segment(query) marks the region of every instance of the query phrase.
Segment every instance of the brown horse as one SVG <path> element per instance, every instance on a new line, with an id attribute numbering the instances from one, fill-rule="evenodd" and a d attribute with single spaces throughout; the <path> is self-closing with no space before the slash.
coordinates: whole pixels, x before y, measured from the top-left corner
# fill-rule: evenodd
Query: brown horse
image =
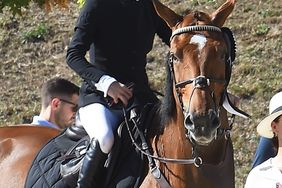
<path id="1" fill-rule="evenodd" d="M 1 171 L 0 180 L 0 188 L 23 188 L 25 183 L 26 177 L 33 160 L 40 149 L 52 138 L 58 135 L 59 131 L 55 129 L 39 126 L 31 126 L 24 124 L 26 125 L 9 126 L 0 128 L 0 173 Z"/>
<path id="2" fill-rule="evenodd" d="M 185 188 L 198 188 L 202 187 L 217 188 L 231 188 L 235 186 L 234 179 L 234 168 L 233 149 L 229 133 L 231 129 L 228 123 L 227 114 L 222 105 L 227 96 L 227 86 L 230 78 L 232 61 L 230 59 L 234 58 L 230 50 L 229 42 L 225 35 L 225 29 L 222 28 L 223 24 L 234 8 L 235 0 L 228 0 L 214 12 L 211 14 L 195 11 L 188 13 L 185 17 L 180 16 L 157 0 L 153 0 L 155 8 L 160 17 L 166 22 L 173 32 L 171 38 L 169 61 L 169 76 L 167 90 L 163 104 L 158 115 L 154 118 L 155 124 L 162 125 L 154 127 L 150 138 L 154 154 L 153 156 L 162 175 L 155 179 L 152 174 L 148 173 L 141 187 L 162 187 Z"/>

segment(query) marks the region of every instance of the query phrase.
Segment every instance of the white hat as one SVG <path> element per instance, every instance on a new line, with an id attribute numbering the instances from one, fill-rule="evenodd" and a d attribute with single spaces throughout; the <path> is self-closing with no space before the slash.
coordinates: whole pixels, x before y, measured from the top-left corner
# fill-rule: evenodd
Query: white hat
<path id="1" fill-rule="evenodd" d="M 274 135 L 271 126 L 272 121 L 282 114 L 282 92 L 279 92 L 272 97 L 269 104 L 269 115 L 262 120 L 257 127 L 257 131 L 259 134 L 260 135 L 267 138 L 272 138 Z"/>

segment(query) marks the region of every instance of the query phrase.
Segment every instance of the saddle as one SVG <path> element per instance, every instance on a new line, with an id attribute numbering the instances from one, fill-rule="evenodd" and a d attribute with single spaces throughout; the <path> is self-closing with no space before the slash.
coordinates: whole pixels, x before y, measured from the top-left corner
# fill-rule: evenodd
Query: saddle
<path id="1" fill-rule="evenodd" d="M 47 187 L 76 187 L 79 171 L 82 165 L 84 155 L 89 147 L 90 141 L 89 137 L 81 125 L 75 125 L 68 128 L 58 136 L 53 139 L 43 147 L 34 160 L 27 177 L 25 187 Z M 135 111 L 131 110 L 131 116 L 128 123 L 122 122 L 115 135 L 115 142 L 106 162 L 105 167 L 105 176 L 104 187 L 134 187 L 138 188 L 144 178 L 143 176 L 147 161 L 144 157 L 133 145 L 129 132 L 130 131 L 135 140 L 140 146 L 144 140 L 142 138 L 146 137 L 146 133 L 150 120 L 150 114 L 154 113 L 153 111 L 152 104 L 148 104 L 136 115 Z"/>

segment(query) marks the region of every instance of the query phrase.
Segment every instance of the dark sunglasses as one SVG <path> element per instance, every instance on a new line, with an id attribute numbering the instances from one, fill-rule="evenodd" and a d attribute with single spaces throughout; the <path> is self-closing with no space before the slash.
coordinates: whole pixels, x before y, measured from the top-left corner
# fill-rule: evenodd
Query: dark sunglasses
<path id="1" fill-rule="evenodd" d="M 77 112 L 78 110 L 78 105 L 70 101 L 63 99 L 59 98 L 60 101 L 73 105 L 72 110 L 73 112 Z"/>

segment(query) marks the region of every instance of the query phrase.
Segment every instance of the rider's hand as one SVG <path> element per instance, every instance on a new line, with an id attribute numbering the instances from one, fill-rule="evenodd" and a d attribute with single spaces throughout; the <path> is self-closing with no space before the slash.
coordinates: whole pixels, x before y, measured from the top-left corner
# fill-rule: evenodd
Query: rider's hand
<path id="1" fill-rule="evenodd" d="M 128 104 L 129 99 L 132 97 L 132 90 L 128 88 L 124 85 L 118 82 L 113 82 L 110 86 L 107 93 L 113 100 L 116 105 L 120 100 L 124 105 L 125 106 L 129 105 Z"/>

